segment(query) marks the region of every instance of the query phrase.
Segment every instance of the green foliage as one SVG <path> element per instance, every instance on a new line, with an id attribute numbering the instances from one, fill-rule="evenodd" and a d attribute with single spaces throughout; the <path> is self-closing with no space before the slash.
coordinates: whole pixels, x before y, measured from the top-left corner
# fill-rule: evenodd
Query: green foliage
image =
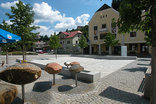
<path id="1" fill-rule="evenodd" d="M 80 30 L 86 38 L 87 40 L 88 38 L 88 25 L 84 25 L 86 26 L 82 27 L 82 29 L 80 29 Z"/>
<path id="2" fill-rule="evenodd" d="M 82 35 L 79 40 L 79 46 L 82 48 L 84 48 L 88 46 L 86 38 Z"/>
<path id="3" fill-rule="evenodd" d="M 112 6 L 115 10 L 119 10 L 119 7 L 122 0 L 112 0 Z"/>
<path id="4" fill-rule="evenodd" d="M 44 36 L 40 36 L 39 42 L 40 41 L 44 41 L 45 42 L 49 41 L 49 37 L 46 35 Z"/>
<path id="5" fill-rule="evenodd" d="M 114 46 L 118 44 L 119 44 L 119 40 L 116 40 L 115 35 L 111 33 L 108 33 L 106 36 L 104 41 L 106 46 Z"/>
<path id="6" fill-rule="evenodd" d="M 150 33 L 152 29 L 152 26 L 151 28 L 152 21 L 150 13 L 150 4 L 149 0 L 123 0 L 120 5 L 120 10 L 119 8 L 120 16 L 118 20 L 117 24 L 119 28 L 119 32 L 122 33 L 124 33 L 132 31 L 135 29 L 136 30 L 141 30 L 147 33 L 148 38 L 152 38 L 150 37 Z M 148 41 L 149 43 L 151 39 L 147 39 Z"/>
<path id="7" fill-rule="evenodd" d="M 37 27 L 32 25 L 32 24 L 34 21 L 33 16 L 34 18 L 34 13 L 32 9 L 29 4 L 25 4 L 21 1 L 19 0 L 19 3 L 16 4 L 16 7 L 11 7 L 11 14 L 7 13 L 6 14 L 9 18 L 12 23 L 11 28 L 14 33 L 19 35 L 20 37 L 21 35 L 22 40 L 20 42 L 22 45 L 23 46 L 30 43 L 32 44 L 32 42 L 36 40 L 35 39 L 37 33 L 35 33 L 31 32 L 39 27 Z"/>
<path id="8" fill-rule="evenodd" d="M 56 49 L 60 47 L 61 46 L 59 37 L 55 34 L 50 36 L 49 44 L 52 49 Z"/>

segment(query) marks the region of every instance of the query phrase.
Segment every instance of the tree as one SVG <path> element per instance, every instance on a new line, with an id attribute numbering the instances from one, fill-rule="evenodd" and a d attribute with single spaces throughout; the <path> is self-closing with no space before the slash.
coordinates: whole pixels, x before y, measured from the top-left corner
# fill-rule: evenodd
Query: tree
<path id="1" fill-rule="evenodd" d="M 88 39 L 88 25 L 86 25 L 79 30 L 82 32 L 86 39 Z"/>
<path id="2" fill-rule="evenodd" d="M 109 55 L 113 54 L 112 53 L 112 47 L 120 43 L 118 42 L 120 41 L 116 40 L 115 34 L 113 34 L 109 32 L 106 36 L 104 41 L 105 43 L 105 45 L 109 47 Z"/>
<path id="3" fill-rule="evenodd" d="M 44 36 L 39 36 L 41 37 L 37 40 L 41 41 L 44 41 L 45 42 L 49 41 L 49 37 L 46 35 Z"/>
<path id="4" fill-rule="evenodd" d="M 112 0 L 112 8 L 116 9 L 114 10 L 119 10 L 119 7 L 122 0 Z"/>
<path id="5" fill-rule="evenodd" d="M 11 27 L 15 34 L 19 34 L 17 35 L 21 36 L 22 39 L 20 43 L 21 43 L 22 48 L 23 52 L 23 60 L 26 60 L 25 54 L 26 52 L 26 44 L 32 44 L 34 40 L 37 33 L 35 33 L 31 32 L 39 27 L 37 27 L 32 25 L 32 24 L 34 21 L 33 16 L 34 18 L 34 13 L 32 9 L 29 4 L 25 4 L 21 1 L 20 0 L 18 1 L 20 2 L 16 3 L 16 7 L 11 7 L 11 13 L 13 14 L 6 13 L 6 14 L 9 18 L 12 23 Z"/>
<path id="6" fill-rule="evenodd" d="M 79 45 L 82 49 L 82 54 L 84 49 L 84 48 L 88 46 L 86 38 L 85 39 L 84 35 L 82 35 L 79 40 Z"/>
<path id="7" fill-rule="evenodd" d="M 57 49 L 61 46 L 59 37 L 56 35 L 56 33 L 53 34 L 55 35 L 51 35 L 50 37 L 49 44 L 51 48 L 55 50 L 55 55 L 57 60 Z"/>
<path id="8" fill-rule="evenodd" d="M 118 22 L 119 31 L 124 33 L 132 31 L 133 29 L 140 30 L 141 30 L 147 33 L 147 34 L 152 41 L 152 63 L 151 80 L 152 78 L 151 85 L 151 90 L 150 103 L 152 104 L 156 104 L 156 70 L 156 40 L 155 42 L 156 38 L 156 0 L 123 0 L 121 4 L 120 5 L 120 10 L 119 8 L 120 16 Z M 150 38 L 150 33 L 152 33 L 151 36 Z"/>

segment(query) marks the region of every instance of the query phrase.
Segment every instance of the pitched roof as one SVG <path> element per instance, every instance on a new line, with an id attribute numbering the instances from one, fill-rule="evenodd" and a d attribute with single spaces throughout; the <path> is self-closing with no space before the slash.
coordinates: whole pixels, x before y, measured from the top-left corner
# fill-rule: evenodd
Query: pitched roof
<path id="1" fill-rule="evenodd" d="M 67 32 L 62 32 L 63 34 L 68 35 L 70 34 Z"/>
<path id="2" fill-rule="evenodd" d="M 74 31 L 69 33 L 65 32 L 61 32 L 64 34 L 68 36 L 65 38 L 71 38 L 75 36 L 76 34 L 81 33 L 79 34 L 83 33 L 80 31 Z"/>
<path id="3" fill-rule="evenodd" d="M 96 12 L 97 12 L 110 8 L 112 8 L 106 4 L 103 5 L 103 6 L 99 8 Z"/>

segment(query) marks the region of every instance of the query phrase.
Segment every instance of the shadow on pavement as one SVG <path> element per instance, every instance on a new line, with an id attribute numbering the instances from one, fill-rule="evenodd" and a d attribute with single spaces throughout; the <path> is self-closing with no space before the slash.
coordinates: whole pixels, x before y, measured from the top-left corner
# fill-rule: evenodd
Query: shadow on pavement
<path id="1" fill-rule="evenodd" d="M 18 97 L 17 96 L 11 104 L 22 104 L 22 99 Z"/>
<path id="2" fill-rule="evenodd" d="M 109 87 L 98 95 L 100 95 L 100 96 L 104 97 L 117 101 L 130 104 L 149 104 L 149 101 L 143 98 L 143 97 L 129 92 L 123 91 L 119 89 L 111 87 Z"/>
<path id="3" fill-rule="evenodd" d="M 147 67 L 139 67 L 135 68 L 131 68 L 123 69 L 123 71 L 135 72 L 140 71 L 141 71 L 145 73 L 147 69 Z"/>
<path id="4" fill-rule="evenodd" d="M 69 91 L 73 89 L 74 88 L 68 85 L 63 85 L 58 87 L 58 91 L 61 92 Z"/>
<path id="5" fill-rule="evenodd" d="M 42 82 L 39 82 L 35 83 L 34 88 L 33 86 L 33 91 L 38 92 L 43 92 L 48 90 L 52 88 L 52 82 L 50 81 L 46 81 Z"/>

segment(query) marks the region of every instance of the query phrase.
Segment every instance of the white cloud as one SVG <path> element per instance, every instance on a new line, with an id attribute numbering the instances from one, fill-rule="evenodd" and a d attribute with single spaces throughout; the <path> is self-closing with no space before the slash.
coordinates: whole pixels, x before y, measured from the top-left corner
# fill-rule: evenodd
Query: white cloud
<path id="1" fill-rule="evenodd" d="M 34 4 L 33 9 L 35 13 L 35 24 L 42 23 L 40 22 L 45 22 L 53 24 L 56 23 L 56 25 L 54 27 L 54 31 L 58 32 L 61 31 L 65 31 L 67 29 L 72 29 L 77 27 L 78 26 L 83 26 L 87 24 L 88 22 L 88 18 L 90 17 L 89 14 L 83 14 L 80 16 L 79 16 L 75 19 L 71 17 L 66 17 L 65 14 L 61 14 L 58 10 L 53 10 L 51 6 L 49 5 L 47 4 L 49 3 L 42 2 L 41 4 L 37 3 Z"/>
<path id="2" fill-rule="evenodd" d="M 35 13 L 35 23 L 44 22 L 50 22 L 52 24 L 57 21 L 60 21 L 62 18 L 62 16 L 60 12 L 56 10 L 52 10 L 52 7 L 46 3 L 44 2 L 40 3 L 42 4 L 35 3 L 33 7 L 33 9 Z"/>
<path id="3" fill-rule="evenodd" d="M 50 30 L 50 27 L 39 25 L 35 25 L 41 27 L 35 31 L 38 32 L 39 32 L 41 33 L 39 34 L 45 36 L 43 35 L 51 36 L 49 35 L 54 34 L 54 32 L 51 28 Z"/>
<path id="4" fill-rule="evenodd" d="M 55 31 L 65 31 L 67 29 L 71 29 L 76 28 L 75 21 L 72 17 L 65 17 L 59 22 L 61 23 L 57 23 L 54 28 Z"/>
<path id="5" fill-rule="evenodd" d="M 3 3 L 2 2 L 0 6 L 3 8 L 8 9 L 10 9 L 11 6 L 14 6 L 15 8 L 16 4 L 16 3 L 20 2 L 18 0 L 16 1 Z"/>
<path id="6" fill-rule="evenodd" d="M 75 21 L 76 21 L 76 25 L 81 26 L 87 25 L 88 23 L 88 18 L 91 16 L 88 14 L 82 14 L 82 15 L 77 17 Z"/>

